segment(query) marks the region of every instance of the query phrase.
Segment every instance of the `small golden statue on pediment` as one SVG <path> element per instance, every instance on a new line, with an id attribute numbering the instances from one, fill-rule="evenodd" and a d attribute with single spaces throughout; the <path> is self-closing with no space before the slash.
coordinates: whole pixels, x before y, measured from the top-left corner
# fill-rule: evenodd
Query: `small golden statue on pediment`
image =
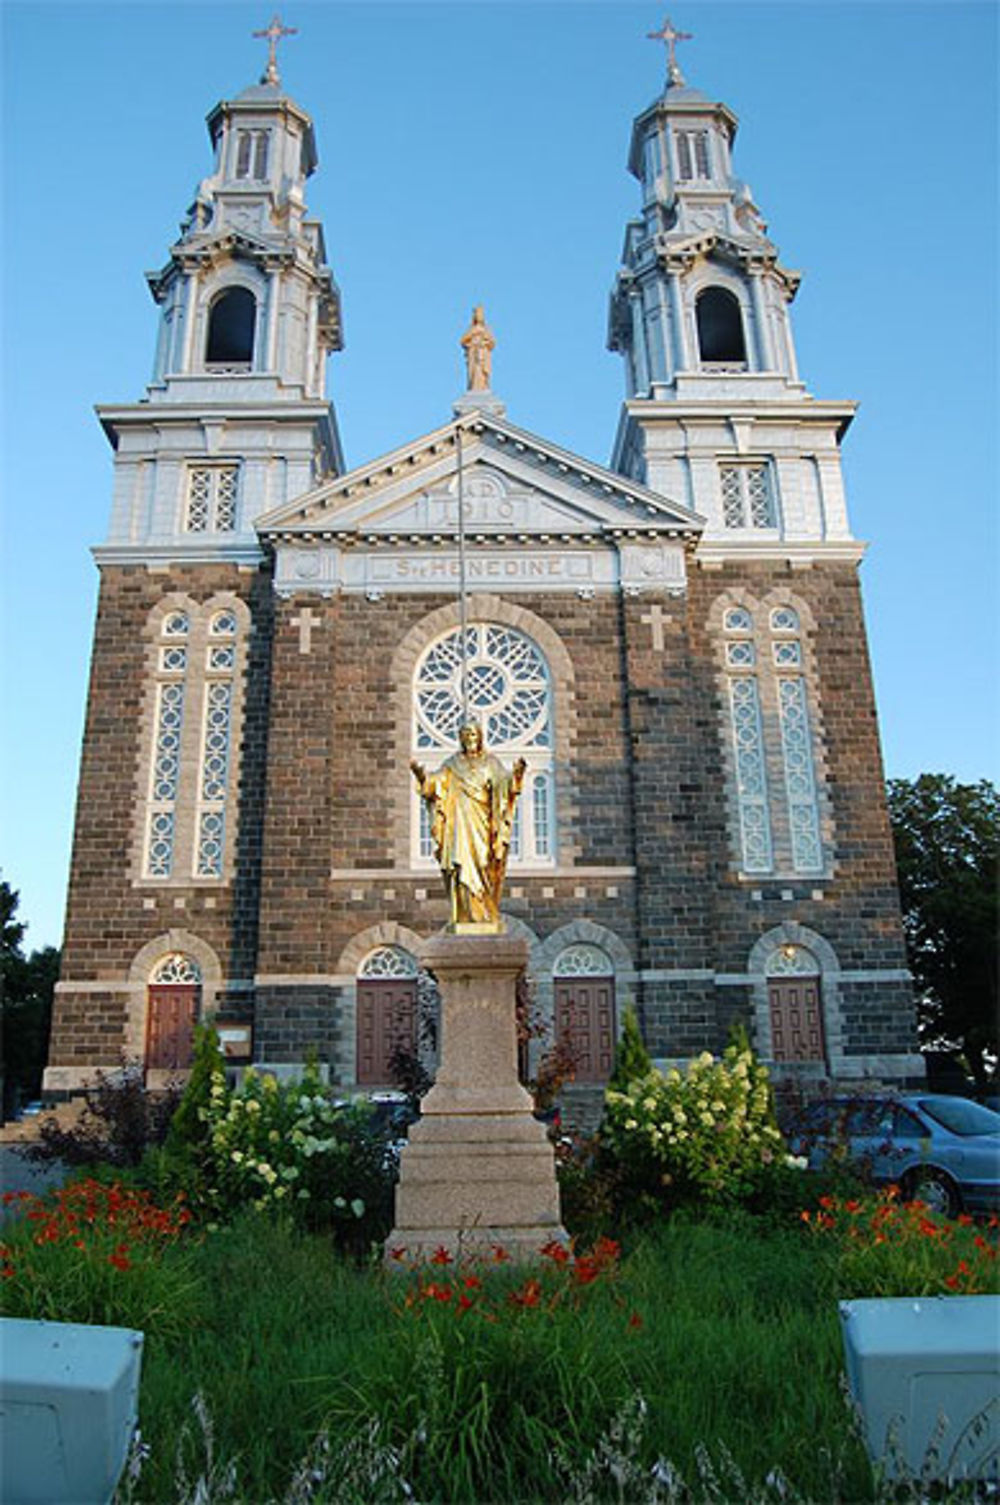
<path id="1" fill-rule="evenodd" d="M 434 851 L 443 876 L 451 907 L 451 929 L 500 932 L 500 904 L 517 799 L 521 791 L 526 765 L 520 757 L 510 771 L 485 748 L 482 728 L 471 721 L 459 730 L 460 749 L 432 774 L 416 761 L 409 763 L 420 793 L 428 807 Z"/>

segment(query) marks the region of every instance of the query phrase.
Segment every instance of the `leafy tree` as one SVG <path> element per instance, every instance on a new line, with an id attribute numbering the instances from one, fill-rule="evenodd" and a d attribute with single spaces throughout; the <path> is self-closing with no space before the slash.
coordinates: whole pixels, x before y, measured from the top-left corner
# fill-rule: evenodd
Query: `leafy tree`
<path id="1" fill-rule="evenodd" d="M 47 947 L 25 956 L 21 947 L 26 926 L 17 917 L 19 895 L 6 881 L 0 880 L 0 999 L 2 1003 L 3 1073 L 3 1117 L 13 1114 L 20 1102 L 38 1096 L 47 1057 L 53 993 L 59 971 L 60 953 L 56 948 Z"/>
<path id="2" fill-rule="evenodd" d="M 998 1025 L 997 911 L 1000 850 L 1000 795 L 988 780 L 963 785 L 947 775 L 925 774 L 913 780 L 889 780 L 888 793 L 910 966 L 917 984 L 921 1042 L 959 1051 L 980 1089 L 996 1078 L 1000 1036 Z"/>

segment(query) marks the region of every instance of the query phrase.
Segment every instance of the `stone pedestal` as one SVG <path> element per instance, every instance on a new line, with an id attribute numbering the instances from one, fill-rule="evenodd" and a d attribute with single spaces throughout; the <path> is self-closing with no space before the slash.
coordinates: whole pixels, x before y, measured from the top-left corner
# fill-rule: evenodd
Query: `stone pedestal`
<path id="1" fill-rule="evenodd" d="M 437 976 L 441 997 L 441 1058 L 435 1084 L 422 1103 L 423 1117 L 412 1128 L 402 1156 L 395 1225 L 387 1247 L 404 1246 L 411 1255 L 429 1254 L 443 1244 L 450 1252 L 500 1244 L 515 1258 L 533 1258 L 548 1239 L 563 1239 L 553 1150 L 543 1125 L 533 1118 L 531 1097 L 518 1081 L 515 988 L 528 956 L 525 941 L 508 935 L 444 933 L 433 937 L 422 950 L 421 962 Z"/>

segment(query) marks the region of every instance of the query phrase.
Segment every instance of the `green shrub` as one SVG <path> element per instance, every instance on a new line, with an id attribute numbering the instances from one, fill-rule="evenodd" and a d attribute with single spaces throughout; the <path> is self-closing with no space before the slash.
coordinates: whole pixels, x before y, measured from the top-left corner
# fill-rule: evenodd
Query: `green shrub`
<path id="1" fill-rule="evenodd" d="M 625 1092 L 632 1082 L 645 1078 L 652 1069 L 652 1062 L 642 1038 L 634 1005 L 628 1004 L 624 1011 L 622 1032 L 616 1047 L 613 1072 L 609 1081 L 610 1090 Z"/>
<path id="2" fill-rule="evenodd" d="M 749 1049 L 733 1043 L 717 1061 L 707 1051 L 689 1063 L 685 1073 L 673 1068 L 664 1074 L 654 1069 L 622 1090 L 608 1089 L 601 1135 L 604 1156 L 617 1167 L 630 1197 L 645 1197 L 660 1205 L 695 1200 L 724 1203 L 750 1200 L 777 1166 L 802 1167 L 788 1158 L 775 1122 L 768 1074 Z"/>
<path id="3" fill-rule="evenodd" d="M 211 1025 L 200 1025 L 195 1028 L 192 1066 L 181 1100 L 171 1121 L 165 1144 L 167 1154 L 198 1160 L 207 1148 L 208 1126 L 205 1114 L 210 1105 L 213 1085 L 217 1080 L 225 1080 L 225 1062 L 217 1032 Z"/>
<path id="4" fill-rule="evenodd" d="M 146 1089 L 143 1068 L 140 1062 L 124 1060 L 120 1070 L 96 1073 L 96 1081 L 84 1091 L 85 1110 L 77 1122 L 66 1128 L 55 1117 L 41 1118 L 38 1140 L 23 1150 L 29 1161 L 58 1161 L 67 1166 L 107 1166 L 121 1169 L 138 1166 L 150 1148 L 163 1144 L 180 1097 L 180 1084 L 175 1082 L 154 1093 Z"/>
<path id="5" fill-rule="evenodd" d="M 198 1120 L 204 1134 L 199 1145 L 191 1128 L 180 1141 L 180 1153 L 154 1167 L 161 1176 L 182 1176 L 193 1157 L 197 1174 L 189 1185 L 196 1210 L 211 1221 L 224 1222 L 241 1208 L 284 1212 L 303 1227 L 330 1228 L 339 1244 L 361 1251 L 388 1232 L 392 1213 L 392 1190 L 398 1166 L 391 1145 L 374 1124 L 371 1107 L 365 1099 L 336 1104 L 329 1100 L 315 1065 L 307 1065 L 300 1081 L 282 1084 L 249 1068 L 237 1090 L 227 1087 L 220 1059 L 209 1066 L 199 1092 Z"/>

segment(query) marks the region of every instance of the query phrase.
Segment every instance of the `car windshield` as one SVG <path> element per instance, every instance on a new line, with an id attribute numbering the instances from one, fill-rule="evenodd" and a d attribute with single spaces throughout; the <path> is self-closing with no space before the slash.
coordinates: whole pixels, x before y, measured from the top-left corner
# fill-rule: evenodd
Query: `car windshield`
<path id="1" fill-rule="evenodd" d="M 968 1136 L 1000 1133 L 1000 1114 L 988 1109 L 973 1101 L 954 1098 L 924 1098 L 919 1100 L 919 1106 L 926 1114 L 952 1132 L 961 1136 Z"/>

